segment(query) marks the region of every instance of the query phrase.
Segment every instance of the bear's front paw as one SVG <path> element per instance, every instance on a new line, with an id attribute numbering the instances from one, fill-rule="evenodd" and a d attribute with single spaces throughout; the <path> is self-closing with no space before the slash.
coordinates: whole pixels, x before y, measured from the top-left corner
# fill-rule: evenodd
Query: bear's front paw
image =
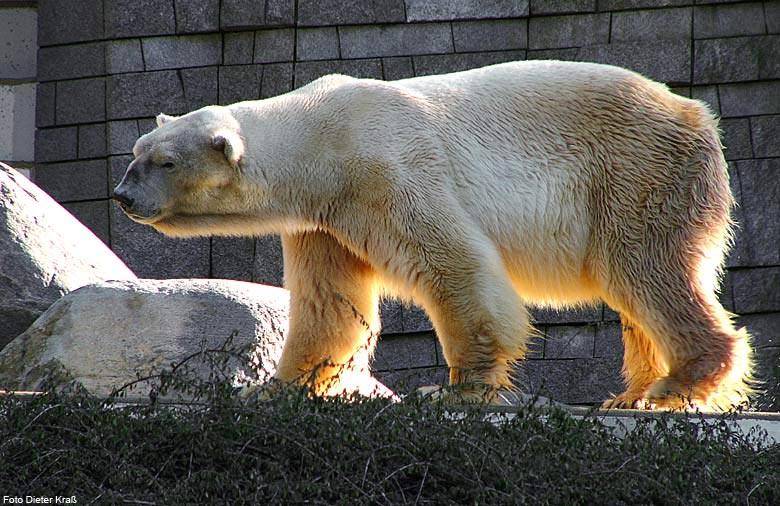
<path id="1" fill-rule="evenodd" d="M 648 399 L 660 409 L 675 411 L 696 411 L 700 408 L 697 402 L 697 394 L 696 389 L 687 382 L 683 381 L 671 376 L 668 376 L 658 381 L 649 388 Z"/>
<path id="2" fill-rule="evenodd" d="M 605 400 L 601 405 L 601 409 L 623 409 L 646 410 L 655 410 L 657 406 L 642 394 L 638 394 L 634 392 L 625 392 L 614 397 L 614 398 Z"/>

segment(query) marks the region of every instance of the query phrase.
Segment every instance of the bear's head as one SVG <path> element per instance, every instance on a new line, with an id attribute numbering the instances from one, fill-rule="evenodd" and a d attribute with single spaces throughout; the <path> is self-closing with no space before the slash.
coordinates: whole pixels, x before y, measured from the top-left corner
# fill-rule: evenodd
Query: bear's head
<path id="1" fill-rule="evenodd" d="M 168 229 L 189 217 L 207 217 L 230 213 L 229 205 L 237 199 L 240 167 L 245 148 L 238 123 L 228 110 L 212 105 L 177 118 L 160 113 L 157 117 L 157 128 L 139 138 L 133 149 L 134 158 L 112 196 L 132 220 L 152 226 L 165 233 L 171 233 Z"/>

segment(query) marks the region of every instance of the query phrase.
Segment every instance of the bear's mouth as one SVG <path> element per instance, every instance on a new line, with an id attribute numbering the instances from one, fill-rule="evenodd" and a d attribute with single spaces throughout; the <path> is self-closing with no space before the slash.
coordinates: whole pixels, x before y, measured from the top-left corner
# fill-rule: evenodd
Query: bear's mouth
<path id="1" fill-rule="evenodd" d="M 142 214 L 125 203 L 117 201 L 118 205 L 127 216 L 134 221 L 143 224 L 150 224 L 155 222 L 160 219 L 161 211 L 159 210 L 154 211 L 148 214 Z"/>

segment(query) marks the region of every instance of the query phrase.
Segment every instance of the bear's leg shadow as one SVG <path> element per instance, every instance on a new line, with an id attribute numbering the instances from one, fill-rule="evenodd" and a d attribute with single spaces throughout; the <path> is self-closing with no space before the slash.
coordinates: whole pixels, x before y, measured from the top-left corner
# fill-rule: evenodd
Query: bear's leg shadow
<path id="1" fill-rule="evenodd" d="M 379 290 L 376 273 L 373 268 L 346 249 L 333 237 L 323 232 L 305 232 L 282 236 L 285 286 L 290 292 L 290 318 L 289 329 L 275 376 L 277 380 L 309 385 L 318 395 L 334 395 L 359 391 L 363 394 L 372 394 L 351 383 L 368 377 L 368 367 L 380 326 L 378 311 Z"/>

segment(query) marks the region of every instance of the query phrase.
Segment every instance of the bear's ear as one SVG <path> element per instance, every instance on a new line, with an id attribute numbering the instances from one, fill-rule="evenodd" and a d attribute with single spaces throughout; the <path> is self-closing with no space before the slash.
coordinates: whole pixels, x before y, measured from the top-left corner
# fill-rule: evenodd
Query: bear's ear
<path id="1" fill-rule="evenodd" d="M 177 117 L 169 115 L 162 113 L 161 113 L 156 116 L 156 122 L 158 127 L 160 127 L 167 123 L 168 123 L 176 119 L 177 119 Z"/>
<path id="2" fill-rule="evenodd" d="M 237 133 L 229 131 L 222 131 L 215 134 L 212 138 L 212 148 L 219 151 L 223 152 L 232 167 L 237 168 L 243 156 L 245 148 L 243 141 Z"/>

